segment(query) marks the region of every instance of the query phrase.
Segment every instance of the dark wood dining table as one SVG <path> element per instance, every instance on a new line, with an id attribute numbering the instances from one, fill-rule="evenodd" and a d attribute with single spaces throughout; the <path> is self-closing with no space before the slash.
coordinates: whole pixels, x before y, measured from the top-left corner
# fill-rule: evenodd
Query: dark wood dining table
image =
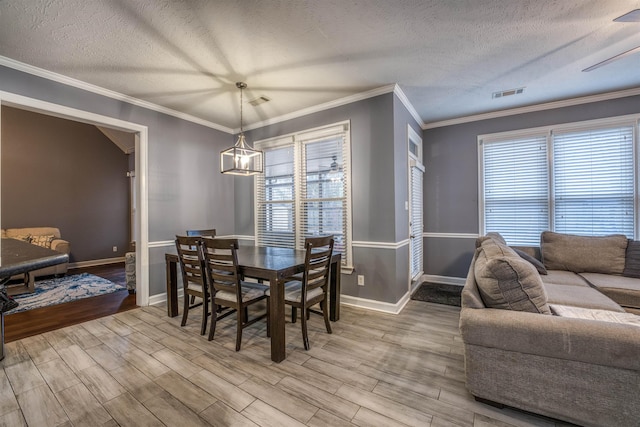
<path id="1" fill-rule="evenodd" d="M 241 246 L 238 252 L 239 271 L 246 277 L 268 281 L 271 288 L 270 307 L 271 359 L 275 362 L 281 362 L 286 358 L 285 341 L 285 315 L 284 292 L 284 278 L 304 271 L 305 251 L 287 248 L 248 246 Z M 169 317 L 174 317 L 178 315 L 178 303 L 177 280 L 178 256 L 167 252 L 165 256 L 166 266 L 167 308 Z M 330 320 L 335 321 L 339 320 L 340 294 L 341 254 L 332 255 L 329 289 L 329 310 Z"/>
<path id="2" fill-rule="evenodd" d="M 28 243 L 24 241 L 10 238 L 2 238 L 0 241 L 0 286 L 5 286 L 12 276 L 19 274 L 27 274 L 31 271 L 63 263 L 68 261 L 68 255 L 53 250 Z M 4 359 L 4 311 L 0 311 L 0 360 Z"/>

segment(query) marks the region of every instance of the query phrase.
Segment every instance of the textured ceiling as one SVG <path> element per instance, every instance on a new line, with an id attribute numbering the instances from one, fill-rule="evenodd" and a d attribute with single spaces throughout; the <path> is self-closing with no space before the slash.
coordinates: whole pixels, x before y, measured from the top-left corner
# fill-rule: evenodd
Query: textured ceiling
<path id="1" fill-rule="evenodd" d="M 169 108 L 233 129 L 239 126 L 239 94 L 234 82 L 247 81 L 246 102 L 262 95 L 272 100 L 257 107 L 245 105 L 245 124 L 258 122 L 397 82 L 425 123 L 487 112 L 640 86 L 640 52 L 588 73 L 581 70 L 610 57 L 640 45 L 640 23 L 613 23 L 614 18 L 640 7 L 640 1 L 622 0 L 442 0 L 438 1 L 418 0 L 209 0 L 175 1 L 163 0 L 0 0 L 0 55 Z M 492 100 L 492 92 L 525 86 L 524 94 Z"/>

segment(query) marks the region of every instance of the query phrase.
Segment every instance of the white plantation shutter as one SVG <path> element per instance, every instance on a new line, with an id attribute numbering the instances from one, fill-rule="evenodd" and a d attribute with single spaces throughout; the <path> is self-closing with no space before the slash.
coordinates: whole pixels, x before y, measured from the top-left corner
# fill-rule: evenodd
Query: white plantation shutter
<path id="1" fill-rule="evenodd" d="M 484 206 L 484 222 L 485 232 L 498 231 L 509 244 L 528 245 L 538 245 L 541 231 L 549 229 L 548 182 L 547 138 L 543 135 L 511 140 L 483 142 Z"/>
<path id="2" fill-rule="evenodd" d="M 257 175 L 256 196 L 256 208 L 257 242 L 259 246 L 295 247 L 295 233 L 294 226 L 295 222 L 294 147 L 292 143 L 281 147 L 264 150 L 264 173 Z"/>
<path id="3" fill-rule="evenodd" d="M 553 152 L 555 210 L 554 215 L 555 231 L 559 232 L 584 235 L 604 235 L 617 233 L 626 235 L 632 239 L 634 235 L 634 172 L 633 149 L 633 125 L 613 128 L 553 134 L 554 145 Z"/>
<path id="4" fill-rule="evenodd" d="M 411 271 L 412 279 L 423 271 L 423 218 L 422 214 L 423 196 L 423 178 L 424 172 L 419 166 L 411 166 L 411 236 Z"/>
<path id="5" fill-rule="evenodd" d="M 345 254 L 347 228 L 347 180 L 348 166 L 345 161 L 346 155 L 346 147 L 343 131 L 341 133 L 313 140 L 302 141 L 301 184 L 301 229 L 298 247 L 303 249 L 305 237 L 333 235 L 335 240 L 334 251 Z"/>
<path id="6" fill-rule="evenodd" d="M 257 244 L 261 246 L 277 246 L 303 249 L 306 237 L 333 235 L 335 239 L 334 251 L 343 254 L 342 261 L 344 265 L 351 266 L 350 235 L 350 161 L 349 126 L 348 121 L 340 124 L 312 130 L 275 139 L 256 143 L 256 146 L 264 151 L 264 174 L 258 175 L 255 182 L 256 196 L 256 226 Z"/>

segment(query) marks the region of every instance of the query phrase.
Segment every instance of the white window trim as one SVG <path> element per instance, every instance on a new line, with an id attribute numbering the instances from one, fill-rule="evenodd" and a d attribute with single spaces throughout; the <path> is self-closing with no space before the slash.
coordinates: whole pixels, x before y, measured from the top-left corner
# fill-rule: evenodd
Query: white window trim
<path id="1" fill-rule="evenodd" d="M 350 119 L 341 122 L 261 140 L 254 142 L 254 147 L 261 150 L 275 148 L 286 145 L 294 145 L 294 179 L 297 183 L 302 178 L 300 172 L 302 153 L 302 144 L 314 140 L 328 137 L 337 134 L 344 135 L 346 147 L 344 161 L 348 166 L 348 172 L 345 177 L 346 185 L 346 199 L 347 211 L 346 215 L 345 240 L 346 263 L 342 264 L 342 271 L 346 273 L 353 271 L 352 209 L 352 199 L 351 195 L 352 181 L 351 144 Z M 254 180 L 254 229 L 257 237 L 258 233 L 258 204 L 255 198 L 258 193 L 258 180 Z M 295 230 L 301 230 L 300 203 L 295 203 Z M 304 246 L 298 240 L 300 236 L 296 232 L 296 247 Z M 298 200 L 298 193 L 294 200 Z"/>
<path id="2" fill-rule="evenodd" d="M 478 214 L 480 235 L 486 234 L 485 220 L 484 181 L 484 172 L 483 143 L 488 142 L 494 142 L 524 138 L 531 136 L 546 136 L 549 168 L 549 203 L 550 227 L 554 230 L 554 211 L 555 207 L 553 189 L 553 151 L 551 146 L 553 133 L 580 131 L 587 131 L 591 129 L 620 126 L 633 126 L 634 186 L 634 239 L 640 238 L 640 163 L 639 158 L 640 146 L 640 114 L 631 114 L 621 116 L 567 123 L 488 134 L 478 135 L 477 139 L 478 161 Z"/>

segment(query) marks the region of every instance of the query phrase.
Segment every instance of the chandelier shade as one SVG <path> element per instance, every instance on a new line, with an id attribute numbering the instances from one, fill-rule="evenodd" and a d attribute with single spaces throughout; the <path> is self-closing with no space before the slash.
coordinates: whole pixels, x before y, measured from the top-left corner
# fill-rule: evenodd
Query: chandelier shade
<path id="1" fill-rule="evenodd" d="M 243 131 L 243 90 L 248 86 L 243 82 L 237 82 L 236 87 L 240 89 L 241 93 L 240 102 L 240 133 L 234 146 L 220 152 L 220 171 L 224 174 L 247 176 L 258 174 L 263 172 L 263 152 L 252 148 L 246 141 Z"/>

